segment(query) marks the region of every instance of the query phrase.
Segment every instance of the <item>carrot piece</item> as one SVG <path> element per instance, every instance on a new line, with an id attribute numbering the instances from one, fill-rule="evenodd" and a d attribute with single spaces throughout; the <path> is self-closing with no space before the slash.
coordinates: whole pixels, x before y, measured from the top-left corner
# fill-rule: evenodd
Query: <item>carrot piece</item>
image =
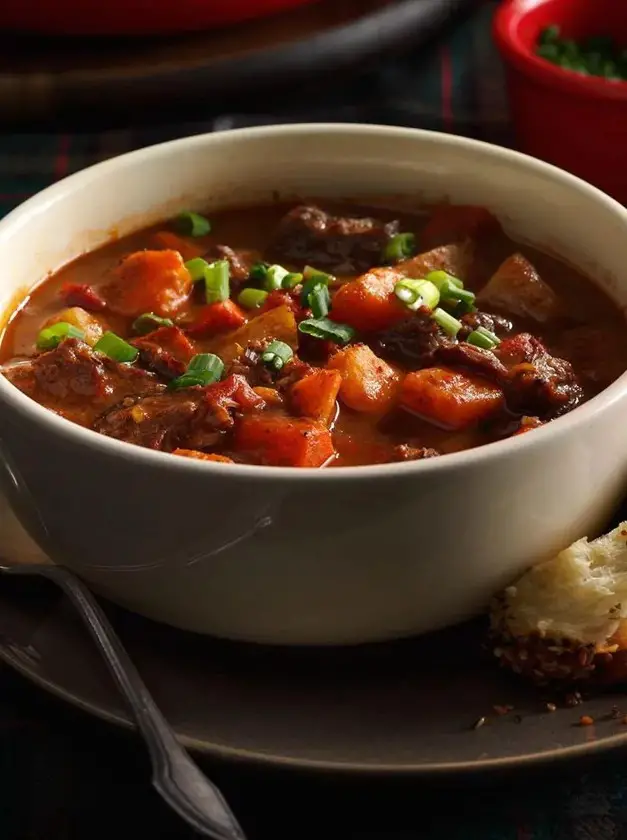
<path id="1" fill-rule="evenodd" d="M 402 374 L 381 359 L 366 345 L 357 344 L 335 353 L 329 362 L 329 368 L 340 372 L 342 381 L 339 393 L 340 400 L 355 411 L 370 413 L 384 413 L 390 408 L 396 397 Z"/>
<path id="2" fill-rule="evenodd" d="M 406 375 L 401 388 L 400 401 L 401 405 L 426 420 L 446 429 L 459 430 L 466 428 L 492 415 L 502 407 L 504 399 L 501 389 L 478 377 L 444 368 L 426 368 Z"/>
<path id="3" fill-rule="evenodd" d="M 335 413 L 336 401 L 342 382 L 342 377 L 339 371 L 318 369 L 305 376 L 293 385 L 291 391 L 291 397 L 294 408 L 299 414 L 319 421 L 328 426 Z"/>
<path id="4" fill-rule="evenodd" d="M 182 448 L 178 448 L 173 451 L 173 454 L 194 459 L 201 460 L 224 463 L 235 463 L 231 458 L 219 454 L 207 453 L 196 450 L 190 450 Z"/>
<path id="5" fill-rule="evenodd" d="M 246 315 L 234 301 L 228 300 L 207 305 L 202 308 L 196 319 L 188 328 L 189 334 L 196 337 L 208 336 L 236 329 L 246 323 Z"/>
<path id="6" fill-rule="evenodd" d="M 283 401 L 282 395 L 274 388 L 263 386 L 257 386 L 253 388 L 254 393 L 264 401 L 267 405 L 272 406 L 272 405 L 277 406 L 282 405 Z"/>
<path id="7" fill-rule="evenodd" d="M 391 268 L 376 268 L 354 280 L 347 283 L 340 287 L 333 297 L 332 316 L 334 321 L 347 324 L 362 332 L 377 331 L 387 328 L 407 317 L 408 311 L 396 297 L 394 291 L 395 284 L 404 278 L 403 274 Z"/>
<path id="8" fill-rule="evenodd" d="M 133 253 L 124 258 L 114 271 L 114 278 L 102 291 L 103 295 L 112 311 L 128 317 L 136 317 L 148 311 L 163 317 L 175 315 L 185 303 L 192 287 L 192 280 L 180 254 L 174 250 L 154 251 L 145 250 Z"/>
<path id="9" fill-rule="evenodd" d="M 196 349 L 194 345 L 180 328 L 176 326 L 170 327 L 161 327 L 143 336 L 132 340 L 132 344 L 140 349 L 144 348 L 149 349 L 155 346 L 170 353 L 174 358 L 183 363 L 187 364 L 196 353 Z"/>
<path id="10" fill-rule="evenodd" d="M 470 205 L 441 205 L 435 209 L 428 223 L 422 233 L 421 240 L 423 245 L 428 248 L 460 241 L 470 237 L 477 237 L 489 233 L 497 232 L 500 228 L 500 224 L 490 211 L 482 207 Z"/>
<path id="11" fill-rule="evenodd" d="M 241 419 L 236 427 L 234 439 L 236 450 L 252 454 L 261 464 L 273 466 L 319 467 L 326 463 L 335 453 L 330 431 L 313 420 L 291 418 L 274 414 L 261 413 L 257 415 L 250 415 Z"/>
<path id="12" fill-rule="evenodd" d="M 185 261 L 201 256 L 205 253 L 206 248 L 201 248 L 185 239 L 168 230 L 163 230 L 158 232 L 154 235 L 154 239 L 157 246 L 162 249 L 177 251 Z"/>

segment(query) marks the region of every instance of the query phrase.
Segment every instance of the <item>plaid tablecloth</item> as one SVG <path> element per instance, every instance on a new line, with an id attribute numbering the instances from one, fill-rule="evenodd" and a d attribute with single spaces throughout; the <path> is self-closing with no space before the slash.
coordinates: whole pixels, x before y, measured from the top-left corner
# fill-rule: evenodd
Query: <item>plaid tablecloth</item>
<path id="1" fill-rule="evenodd" d="M 627 840 L 627 774 L 618 760 L 603 768 L 585 767 L 566 777 L 561 769 L 550 776 L 487 780 L 471 789 L 415 785 L 376 787 L 280 778 L 252 775 L 245 770 L 215 768 L 251 839 L 340 840 L 580 840 Z M 253 124 L 298 121 L 364 121 L 423 127 L 470 135 L 506 145 L 511 139 L 500 65 L 490 42 L 489 25 L 494 3 L 485 2 L 441 44 L 381 64 L 346 87 L 328 91 L 317 101 L 263 115 L 232 114 L 208 115 L 204 122 L 88 134 L 17 134 L 0 136 L 0 215 L 57 179 L 113 155 L 174 137 Z M 113 838 L 185 838 L 191 835 L 166 810 L 149 788 L 147 762 L 138 743 L 43 696 L 16 676 L 0 666 L 0 840 L 109 840 Z"/>

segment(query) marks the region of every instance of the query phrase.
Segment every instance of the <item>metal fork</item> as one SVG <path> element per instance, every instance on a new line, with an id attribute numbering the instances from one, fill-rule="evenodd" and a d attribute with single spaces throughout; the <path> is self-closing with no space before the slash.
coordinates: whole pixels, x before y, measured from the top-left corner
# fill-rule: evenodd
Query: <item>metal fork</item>
<path id="1" fill-rule="evenodd" d="M 126 699 L 150 754 L 152 766 L 152 784 L 167 803 L 192 827 L 199 833 L 214 840 L 246 840 L 244 833 L 219 790 L 201 771 L 177 740 L 171 728 L 161 713 L 108 619 L 87 586 L 67 569 L 50 564 L 0 565 L 0 572 L 9 575 L 34 575 L 46 577 L 60 587 L 73 603 L 100 651 L 118 687 Z"/>

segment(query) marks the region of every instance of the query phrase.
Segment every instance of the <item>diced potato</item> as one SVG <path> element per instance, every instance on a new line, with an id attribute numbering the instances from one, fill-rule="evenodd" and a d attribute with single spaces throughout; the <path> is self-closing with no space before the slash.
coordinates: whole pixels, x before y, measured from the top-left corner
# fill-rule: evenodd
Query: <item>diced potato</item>
<path id="1" fill-rule="evenodd" d="M 366 345 L 358 344 L 349 347 L 334 354 L 329 363 L 329 367 L 340 372 L 342 381 L 339 393 L 340 400 L 353 410 L 368 413 L 384 413 L 390 409 L 396 398 L 401 378 L 401 374 L 378 356 Z"/>
<path id="2" fill-rule="evenodd" d="M 108 305 L 113 312 L 129 317 L 136 317 L 148 311 L 163 317 L 170 317 L 177 314 L 186 302 L 192 287 L 192 280 L 179 252 L 173 250 L 151 251 L 146 250 L 130 254 L 114 269 L 114 278 L 102 291 Z"/>
<path id="3" fill-rule="evenodd" d="M 293 385 L 291 391 L 291 397 L 294 409 L 301 415 L 317 420 L 328 426 L 333 419 L 336 411 L 336 402 L 342 381 L 342 377 L 339 371 L 319 369 L 305 376 Z"/>
<path id="4" fill-rule="evenodd" d="M 211 342 L 210 351 L 220 356 L 225 364 L 230 364 L 242 355 L 247 346 L 254 341 L 262 341 L 279 340 L 289 345 L 293 350 L 297 350 L 298 342 L 297 324 L 293 312 L 286 306 L 280 306 L 258 315 L 236 330 L 217 337 Z"/>
<path id="5" fill-rule="evenodd" d="M 462 280 L 466 281 L 472 260 L 473 248 L 470 242 L 460 244 L 451 244 L 438 247 L 397 264 L 394 268 L 406 276 L 417 279 L 423 278 L 431 271 L 442 270 Z"/>
<path id="6" fill-rule="evenodd" d="M 70 307 L 60 311 L 46 321 L 43 327 L 48 327 L 61 322 L 65 322 L 83 331 L 85 342 L 93 347 L 103 334 L 103 327 L 98 318 L 79 307 Z"/>
<path id="7" fill-rule="evenodd" d="M 250 454 L 261 464 L 273 466 L 320 467 L 332 458 L 335 453 L 330 431 L 313 420 L 290 418 L 282 415 L 263 413 L 244 417 L 237 423 L 234 439 L 236 450 Z"/>
<path id="8" fill-rule="evenodd" d="M 206 453 L 202 451 L 179 448 L 173 451 L 173 454 L 194 459 L 222 463 L 234 463 L 234 461 L 229 457 L 213 453 Z"/>
<path id="9" fill-rule="evenodd" d="M 422 242 L 430 248 L 452 242 L 458 242 L 468 238 L 475 238 L 487 233 L 497 232 L 501 229 L 498 220 L 485 208 L 472 205 L 441 205 L 435 209 L 428 223 L 422 233 Z"/>
<path id="10" fill-rule="evenodd" d="M 426 368 L 406 375 L 401 387 L 400 402 L 403 407 L 430 422 L 445 429 L 460 430 L 468 427 L 495 414 L 503 405 L 504 400 L 502 390 L 479 377 L 443 368 Z"/>
<path id="11" fill-rule="evenodd" d="M 396 268 L 377 268 L 340 287 L 333 298 L 332 317 L 334 321 L 347 324 L 362 332 L 372 332 L 388 328 L 408 316 L 408 311 L 394 294 L 394 286 L 405 276 Z"/>
<path id="12" fill-rule="evenodd" d="M 534 319 L 539 322 L 545 322 L 557 313 L 559 301 L 553 290 L 541 278 L 533 266 L 525 257 L 518 253 L 505 260 L 477 296 L 478 305 L 504 312 L 510 315 Z"/>

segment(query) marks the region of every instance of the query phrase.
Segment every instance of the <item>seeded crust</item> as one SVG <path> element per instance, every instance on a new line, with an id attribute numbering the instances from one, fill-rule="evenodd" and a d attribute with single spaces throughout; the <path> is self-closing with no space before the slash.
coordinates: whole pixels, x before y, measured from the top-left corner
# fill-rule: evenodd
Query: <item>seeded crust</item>
<path id="1" fill-rule="evenodd" d="M 627 681 L 627 605 L 626 592 L 627 570 L 627 523 L 622 523 L 617 529 L 595 541 L 579 540 L 552 559 L 528 571 L 514 584 L 495 597 L 491 605 L 489 646 L 501 666 L 539 685 L 584 683 L 600 685 L 613 685 Z"/>

